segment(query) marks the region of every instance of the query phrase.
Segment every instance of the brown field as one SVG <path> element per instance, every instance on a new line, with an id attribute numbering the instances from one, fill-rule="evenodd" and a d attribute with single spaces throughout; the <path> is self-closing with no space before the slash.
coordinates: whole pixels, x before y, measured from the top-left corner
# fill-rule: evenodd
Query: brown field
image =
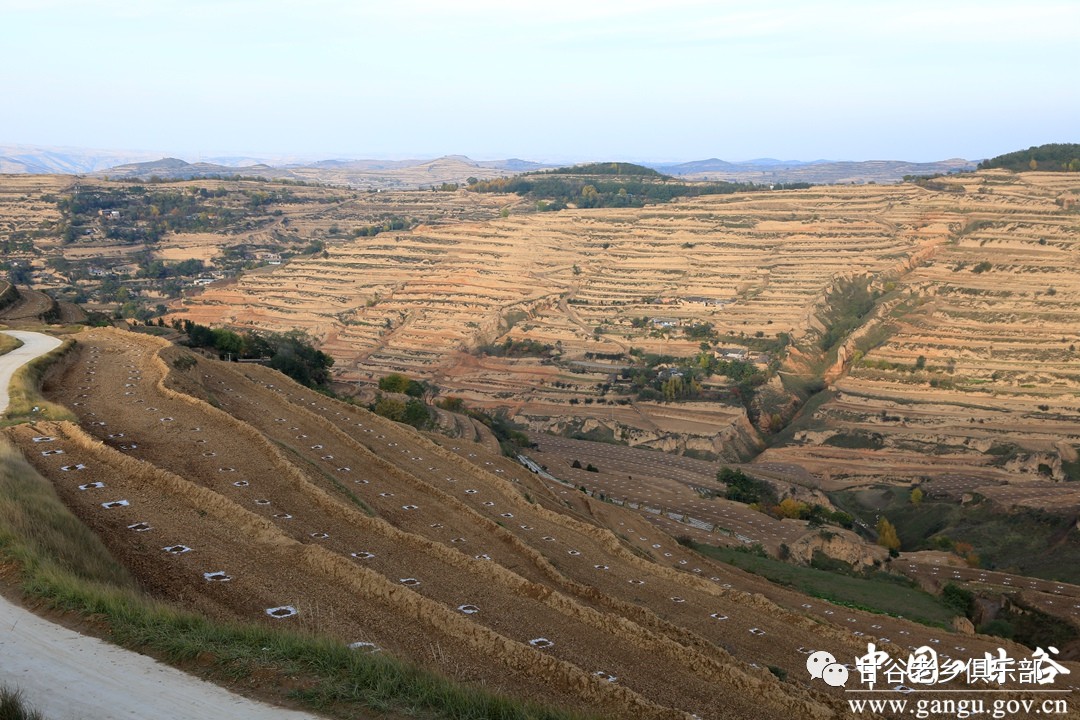
<path id="1" fill-rule="evenodd" d="M 679 324 L 710 322 L 723 338 L 716 352 L 744 351 L 749 338 L 775 339 L 781 331 L 797 339 L 812 329 L 814 311 L 838 277 L 896 273 L 948 240 L 948 225 L 935 210 L 922 210 L 923 189 L 904 187 L 826 187 L 799 192 L 707 197 L 642 209 L 566 211 L 423 228 L 334 244 L 326 257 L 297 261 L 268 273 L 246 276 L 234 285 L 211 288 L 174 306 L 174 316 L 244 328 L 303 328 L 337 359 L 337 380 L 368 385 L 390 370 L 433 381 L 444 391 L 479 407 L 509 406 L 535 429 L 565 430 L 572 423 L 591 422 L 629 442 L 667 450 L 693 450 L 724 456 L 728 443 L 751 449 L 755 442 L 741 405 L 696 404 L 666 408 L 639 403 L 616 406 L 612 396 L 600 397 L 595 389 L 619 371 L 620 363 L 589 359 L 588 353 L 625 353 L 632 349 L 683 356 L 697 353 L 699 341 L 686 339 L 680 329 L 658 333 L 650 321 L 669 317 Z M 535 359 L 477 358 L 469 353 L 480 344 L 507 338 L 532 340 L 558 348 L 557 366 Z M 570 399 L 597 398 L 593 407 L 569 407 Z M 650 318 L 647 328 L 634 328 L 632 319 Z"/>
<path id="2" fill-rule="evenodd" d="M 586 350 L 605 352 L 633 345 L 654 351 L 681 352 L 697 344 L 649 337 L 629 326 L 629 318 L 643 315 L 712 322 L 722 333 L 775 335 L 779 330 L 801 336 L 814 301 L 838 274 L 888 270 L 921 248 L 946 239 L 945 225 L 896 226 L 922 191 L 908 187 L 889 188 L 842 187 L 787 193 L 703 198 L 643 209 L 582 211 L 517 216 L 481 224 L 462 224 L 361 239 L 333 247 L 328 258 L 299 262 L 267 276 L 241 282 L 226 294 L 206 293 L 185 303 L 182 312 L 190 317 L 259 326 L 287 321 L 340 344 L 332 346 L 343 360 L 347 348 L 357 355 L 346 372 L 361 373 L 369 366 L 429 374 L 452 364 L 447 351 L 495 338 L 504 314 L 518 308 L 531 314 L 513 335 L 566 344 L 568 356 Z M 722 306 L 702 306 L 676 301 L 693 294 L 731 302 Z M 599 324 L 608 325 L 597 342 L 590 337 Z M 654 304 L 653 298 L 671 298 L 672 304 Z"/>
<path id="3" fill-rule="evenodd" d="M 862 653 L 868 637 L 889 638 L 895 649 L 930 642 L 977 653 L 1002 644 L 996 639 L 965 636 L 807 598 L 693 554 L 627 509 L 600 502 L 558 484 L 550 484 L 479 444 L 430 437 L 305 389 L 265 368 L 201 359 L 185 372 L 171 366 L 185 351 L 150 337 L 110 329 L 84 330 L 65 369 L 48 382 L 49 396 L 70 406 L 80 422 L 15 426 L 5 431 L 149 591 L 218 617 L 294 624 L 327 632 L 346 642 L 366 642 L 467 681 L 541 700 L 622 717 L 824 717 L 843 714 L 843 695 L 805 680 L 805 649 L 827 647 L 839 657 Z M 277 620 L 265 611 L 285 605 L 299 613 Z M 781 684 L 765 667 L 785 668 L 790 680 Z M 555 643 L 541 650 L 529 643 L 539 637 Z"/>
<path id="4" fill-rule="evenodd" d="M 950 181 L 966 188 L 965 194 L 938 194 L 932 199 L 942 215 L 960 220 L 953 238 L 929 259 L 897 281 L 898 303 L 880 324 L 885 338 L 835 382 L 835 396 L 825 403 L 789 445 L 768 450 L 760 459 L 796 463 L 822 476 L 830 487 L 877 480 L 904 482 L 928 480 L 930 490 L 978 491 L 1003 503 L 1080 509 L 1080 494 L 1074 485 L 1062 486 L 1080 443 L 1080 375 L 1077 371 L 1080 341 L 1080 219 L 1071 200 L 1080 190 L 1080 182 L 1068 175 L 988 173 Z M 836 433 L 877 435 L 882 446 L 876 450 L 833 447 L 824 442 Z M 915 369 L 919 356 L 924 357 L 925 368 Z M 1019 484 L 1018 488 L 993 487 L 1002 483 Z"/>
<path id="5" fill-rule="evenodd" d="M 509 408 L 515 419 L 538 431 L 604 436 L 633 445 L 737 460 L 763 447 L 741 403 L 647 403 L 596 390 L 628 363 L 593 356 L 641 351 L 686 356 L 698 353 L 698 343 L 673 332 L 631 327 L 632 318 L 671 318 L 679 323 L 710 322 L 721 335 L 717 353 L 788 333 L 799 350 L 788 356 L 783 373 L 807 374 L 803 350 L 814 345 L 828 314 L 830 287 L 844 278 L 866 277 L 883 296 L 876 311 L 827 361 L 835 394 L 787 440 L 766 450 L 757 463 L 787 465 L 790 480 L 827 490 L 874 482 L 925 482 L 940 495 L 1020 482 L 1030 491 L 985 490 L 1002 503 L 1064 509 L 1080 507 L 1080 492 L 1048 484 L 1079 475 L 1080 405 L 1077 380 L 1078 310 L 1077 181 L 1063 174 L 987 172 L 947 179 L 957 192 L 934 192 L 914 186 L 839 186 L 787 192 L 699 198 L 636 210 L 574 210 L 423 228 L 334 244 L 325 258 L 311 258 L 206 291 L 175 306 L 175 316 L 245 328 L 304 328 L 336 358 L 336 379 L 366 387 L 391 370 L 428 380 L 476 408 Z M 558 360 L 475 356 L 476 346 L 510 338 L 554 345 Z M 714 306 L 685 301 L 694 296 L 713 298 Z"/>
<path id="6" fill-rule="evenodd" d="M 683 524 L 677 534 L 684 534 L 709 544 L 751 545 L 759 543 L 775 555 L 779 544 L 795 545 L 803 536 L 815 536 L 818 530 L 808 530 L 806 522 L 797 520 L 776 520 L 743 504 L 705 495 L 702 491 L 724 491 L 715 478 L 721 464 L 661 452 L 569 439 L 534 432 L 530 438 L 539 445 L 524 452 L 529 458 L 546 467 L 548 472 L 573 488 L 585 488 L 594 496 L 640 512 L 645 519 L 662 515 Z M 806 501 L 830 504 L 822 494 L 809 492 L 800 487 L 784 484 L 783 489 Z M 582 469 L 591 463 L 599 472 Z M 583 468 L 573 468 L 575 459 Z"/>
<path id="7" fill-rule="evenodd" d="M 504 408 L 532 430 L 606 439 L 652 449 L 739 461 L 761 450 L 762 421 L 753 427 L 741 402 L 654 403 L 599 391 L 627 362 L 594 357 L 636 349 L 690 357 L 699 346 L 679 333 L 631 326 L 632 318 L 672 318 L 680 323 L 711 322 L 721 335 L 717 353 L 789 333 L 794 343 L 781 368 L 781 377 L 826 374 L 829 395 L 753 461 L 753 471 L 782 484 L 826 492 L 873 483 L 920 483 L 932 497 L 961 500 L 977 494 L 1004 508 L 1021 506 L 1074 515 L 1080 510 L 1080 434 L 1077 362 L 1080 225 L 1075 204 L 1080 182 L 1064 174 L 987 172 L 944 179 L 953 193 L 908 186 L 815 187 L 805 191 L 698 198 L 637 210 L 576 210 L 435 227 L 333 245 L 328 257 L 307 260 L 186 300 L 176 313 L 204 322 L 274 329 L 303 326 L 335 355 L 338 380 L 367 387 L 391 370 L 426 379 L 475 408 Z M 592 454 L 612 453 L 599 474 L 571 473 L 565 478 L 589 490 L 732 530 L 718 542 L 752 540 L 773 551 L 798 531 L 740 524 L 738 507 L 724 513 L 660 471 L 634 473 L 635 456 L 606 444 Z M 880 295 L 876 308 L 839 347 L 817 358 L 817 341 L 829 322 L 836 282 L 864 277 Z M 508 338 L 556 345 L 557 361 L 476 355 L 475 346 Z M 762 413 L 783 412 L 781 400 L 765 398 Z M 717 305 L 686 302 L 692 295 L 713 298 Z"/>

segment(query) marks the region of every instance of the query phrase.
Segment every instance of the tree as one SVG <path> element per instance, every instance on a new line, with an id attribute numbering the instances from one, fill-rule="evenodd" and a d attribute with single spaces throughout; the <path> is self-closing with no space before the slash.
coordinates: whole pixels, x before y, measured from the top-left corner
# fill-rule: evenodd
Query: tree
<path id="1" fill-rule="evenodd" d="M 12 285 L 25 285 L 30 286 L 33 278 L 31 269 L 28 265 L 22 264 L 12 264 L 9 270 L 9 278 Z"/>
<path id="2" fill-rule="evenodd" d="M 437 400 L 435 404 L 439 407 L 450 412 L 462 413 L 466 411 L 465 403 L 461 397 L 448 396 Z"/>
<path id="3" fill-rule="evenodd" d="M 408 388 L 410 380 L 408 377 L 399 373 L 390 373 L 379 380 L 378 385 L 379 389 L 386 392 L 405 393 Z"/>
<path id="4" fill-rule="evenodd" d="M 586 184 L 581 191 L 581 197 L 579 201 L 580 206 L 586 208 L 597 207 L 600 203 L 600 197 L 596 187 L 590 184 Z"/>
<path id="5" fill-rule="evenodd" d="M 922 501 L 924 496 L 923 492 L 920 488 L 916 487 L 911 491 L 910 498 L 911 503 L 915 505 L 919 505 Z"/>
<path id="6" fill-rule="evenodd" d="M 725 466 L 716 474 L 717 481 L 727 486 L 725 495 L 727 499 L 748 504 L 762 504 L 769 506 L 777 504 L 778 500 L 772 486 L 761 480 L 746 475 L 742 470 L 734 469 Z"/>
<path id="7" fill-rule="evenodd" d="M 401 401 L 393 398 L 383 397 L 378 400 L 373 409 L 376 414 L 394 421 L 400 422 L 404 421 L 406 413 L 406 405 Z"/>
<path id="8" fill-rule="evenodd" d="M 791 497 L 786 497 L 776 507 L 777 514 L 785 518 L 792 518 L 796 519 L 802 517 L 809 509 L 806 504 L 799 501 Z"/>
<path id="9" fill-rule="evenodd" d="M 422 401 L 415 398 L 410 398 L 405 404 L 402 422 L 403 422 L 419 429 L 426 429 L 431 423 L 431 414 L 427 407 Z"/>
<path id="10" fill-rule="evenodd" d="M 890 553 L 900 551 L 901 543 L 894 525 L 883 516 L 877 523 L 878 544 L 890 550 Z"/>
<path id="11" fill-rule="evenodd" d="M 973 593 L 952 583 L 948 583 L 942 590 L 941 597 L 943 603 L 959 615 L 967 617 L 974 611 L 975 598 Z"/>
<path id="12" fill-rule="evenodd" d="M 213 331 L 215 336 L 214 343 L 214 348 L 221 352 L 237 356 L 242 354 L 244 347 L 243 338 L 237 333 L 227 330 L 222 329 Z"/>
<path id="13" fill-rule="evenodd" d="M 668 379 L 663 385 L 663 394 L 666 401 L 672 401 L 681 395 L 683 388 L 683 383 L 681 377 L 676 376 Z"/>

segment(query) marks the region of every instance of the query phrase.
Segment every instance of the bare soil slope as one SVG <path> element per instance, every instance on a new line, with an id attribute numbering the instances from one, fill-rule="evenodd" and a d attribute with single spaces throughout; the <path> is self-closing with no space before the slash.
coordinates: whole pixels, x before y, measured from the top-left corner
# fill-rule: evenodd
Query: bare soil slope
<path id="1" fill-rule="evenodd" d="M 993 172 L 947 180 L 958 192 L 930 194 L 920 202 L 950 223 L 952 239 L 919 265 L 897 279 L 888 311 L 869 333 L 874 339 L 863 354 L 857 335 L 839 351 L 850 370 L 835 382 L 835 394 L 812 415 L 788 445 L 767 451 L 761 460 L 797 463 L 822 477 L 830 488 L 874 481 L 923 482 L 928 491 L 958 498 L 975 490 L 1004 504 L 1074 512 L 1080 508 L 1080 483 L 1080 465 L 1075 464 L 1080 443 L 1080 332 L 1080 236 L 1074 202 L 1080 187 L 1070 174 Z"/>
<path id="2" fill-rule="evenodd" d="M 79 425 L 40 423 L 7 431 L 77 513 L 153 592 L 215 615 L 301 625 L 332 633 L 346 643 L 368 643 L 470 681 L 528 697 L 621 717 L 828 717 L 844 714 L 842 696 L 805 680 L 805 649 L 826 647 L 840 658 L 863 653 L 868 636 L 903 645 L 934 641 L 971 650 L 998 644 L 808 600 L 690 553 L 628 511 L 545 485 L 536 476 L 475 444 L 441 445 L 411 430 L 302 388 L 268 369 L 205 360 L 182 371 L 188 353 L 154 338 L 111 330 L 89 330 L 82 335 L 71 364 L 51 385 L 51 399 L 65 402 L 79 415 Z M 790 680 L 783 684 L 765 669 L 768 665 L 787 670 Z"/>

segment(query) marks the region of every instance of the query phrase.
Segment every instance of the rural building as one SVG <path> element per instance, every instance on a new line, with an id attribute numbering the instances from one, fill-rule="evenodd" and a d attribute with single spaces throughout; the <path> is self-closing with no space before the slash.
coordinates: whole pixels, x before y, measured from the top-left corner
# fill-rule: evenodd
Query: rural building
<path id="1" fill-rule="evenodd" d="M 708 307 L 711 306 L 719 307 L 728 304 L 731 300 L 702 296 L 685 296 L 680 299 L 680 304 L 689 305 L 695 305 Z"/>

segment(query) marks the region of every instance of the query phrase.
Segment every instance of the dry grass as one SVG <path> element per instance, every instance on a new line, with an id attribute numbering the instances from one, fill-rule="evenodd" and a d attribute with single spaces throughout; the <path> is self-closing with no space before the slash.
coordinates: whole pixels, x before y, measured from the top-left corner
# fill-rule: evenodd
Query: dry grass
<path id="1" fill-rule="evenodd" d="M 18 423 L 30 420 L 65 420 L 74 419 L 74 415 L 64 406 L 49 401 L 41 394 L 41 383 L 46 374 L 53 365 L 61 361 L 71 352 L 75 345 L 75 341 L 69 338 L 58 347 L 28 363 L 17 370 L 12 378 L 9 391 L 10 400 L 6 415 L 1 423 L 6 424 Z"/>
<path id="2" fill-rule="evenodd" d="M 6 334 L 0 333 L 0 355 L 5 354 L 22 346 L 24 344 L 19 339 Z"/>
<path id="3" fill-rule="evenodd" d="M 640 318 L 673 317 L 684 323 L 711 323 L 727 349 L 776 339 L 778 333 L 806 334 L 808 317 L 838 276 L 857 273 L 890 274 L 949 237 L 945 223 L 921 223 L 913 206 L 923 191 L 896 186 L 885 188 L 817 188 L 802 192 L 707 197 L 641 209 L 576 210 L 510 217 L 478 223 L 424 227 L 331 245 L 327 256 L 294 261 L 276 271 L 247 276 L 174 305 L 176 315 L 202 322 L 279 330 L 302 327 L 336 358 L 335 377 L 368 386 L 391 370 L 434 381 L 443 391 L 481 409 L 512 405 L 518 418 L 537 430 L 563 431 L 586 422 L 635 444 L 727 454 L 732 446 L 753 447 L 755 440 L 740 404 L 693 403 L 689 412 L 673 412 L 654 403 L 625 404 L 628 397 L 597 392 L 619 368 L 593 362 L 596 354 L 623 356 L 631 349 L 681 356 L 699 353 L 700 339 L 688 339 L 679 327 L 664 334 Z M 558 364 L 528 358 L 475 357 L 461 352 L 504 338 L 560 348 Z M 721 306 L 685 301 L 699 295 L 727 303 Z"/>
<path id="4" fill-rule="evenodd" d="M 1080 357 L 1080 315 L 1076 310 L 1080 284 L 1075 269 L 1077 215 L 1058 204 L 1076 183 L 1069 176 L 1031 173 L 1005 178 L 996 172 L 949 179 L 948 183 L 967 186 L 964 193 L 929 193 L 918 203 L 952 228 L 954 239 L 894 280 L 893 300 L 883 316 L 890 332 L 855 334 L 849 347 L 850 371 L 836 381 L 837 395 L 819 407 L 792 442 L 768 451 L 762 460 L 797 463 L 822 476 L 828 488 L 878 481 L 910 483 L 927 480 L 927 491 L 956 498 L 976 489 L 1006 505 L 1018 504 L 1058 511 L 1080 508 L 1080 491 L 1064 484 L 1080 443 L 1077 361 Z M 877 451 L 864 446 L 869 436 L 876 436 Z"/>
<path id="5" fill-rule="evenodd" d="M 68 511 L 57 495 L 51 483 L 43 478 L 4 437 L 0 435 L 0 552 L 19 563 L 25 579 L 31 583 L 47 577 L 69 576 L 88 583 L 127 588 L 134 588 L 131 577 L 126 570 L 113 559 L 99 538 Z"/>
<path id="6" fill-rule="evenodd" d="M 683 413 L 658 404 L 611 405 L 596 391 L 616 369 L 568 366 L 592 353 L 619 354 L 633 348 L 676 355 L 694 355 L 699 347 L 676 330 L 669 338 L 631 321 L 660 316 L 713 324 L 727 345 L 749 344 L 760 331 L 765 341 L 783 332 L 814 347 L 828 320 L 829 290 L 843 279 L 866 278 L 887 297 L 880 308 L 825 358 L 811 357 L 797 371 L 829 369 L 825 380 L 838 382 L 840 394 L 809 423 L 810 433 L 766 456 L 803 464 L 832 487 L 868 480 L 915 480 L 931 471 L 975 474 L 996 480 L 1057 481 L 1073 476 L 1080 429 L 1076 423 L 1077 349 L 1076 213 L 1063 205 L 1076 189 L 1068 175 L 981 173 L 946 179 L 961 192 L 935 192 L 912 186 L 817 187 L 802 191 L 703 198 L 641 209 L 566 211 L 412 230 L 333 244 L 327 254 L 213 289 L 176 307 L 176 313 L 202 322 L 274 329 L 304 327 L 335 357 L 338 380 L 371 384 L 391 370 L 433 380 L 445 392 L 478 407 L 509 407 L 536 431 L 567 432 L 588 422 L 593 431 L 661 450 L 722 452 L 755 444 L 742 407 L 691 403 Z M 459 351 L 504 338 L 561 346 L 561 365 L 528 358 L 477 358 Z M 837 432 L 885 434 L 888 463 L 856 448 L 836 448 L 824 442 Z M 1016 461 L 993 464 L 981 455 L 999 435 L 1023 449 Z M 731 301 L 720 308 L 674 302 L 693 294 Z M 1042 497 L 1034 503 L 1074 505 L 1075 498 Z M 924 356 L 926 371 L 910 372 Z M 570 399 L 599 401 L 569 406 Z"/>

